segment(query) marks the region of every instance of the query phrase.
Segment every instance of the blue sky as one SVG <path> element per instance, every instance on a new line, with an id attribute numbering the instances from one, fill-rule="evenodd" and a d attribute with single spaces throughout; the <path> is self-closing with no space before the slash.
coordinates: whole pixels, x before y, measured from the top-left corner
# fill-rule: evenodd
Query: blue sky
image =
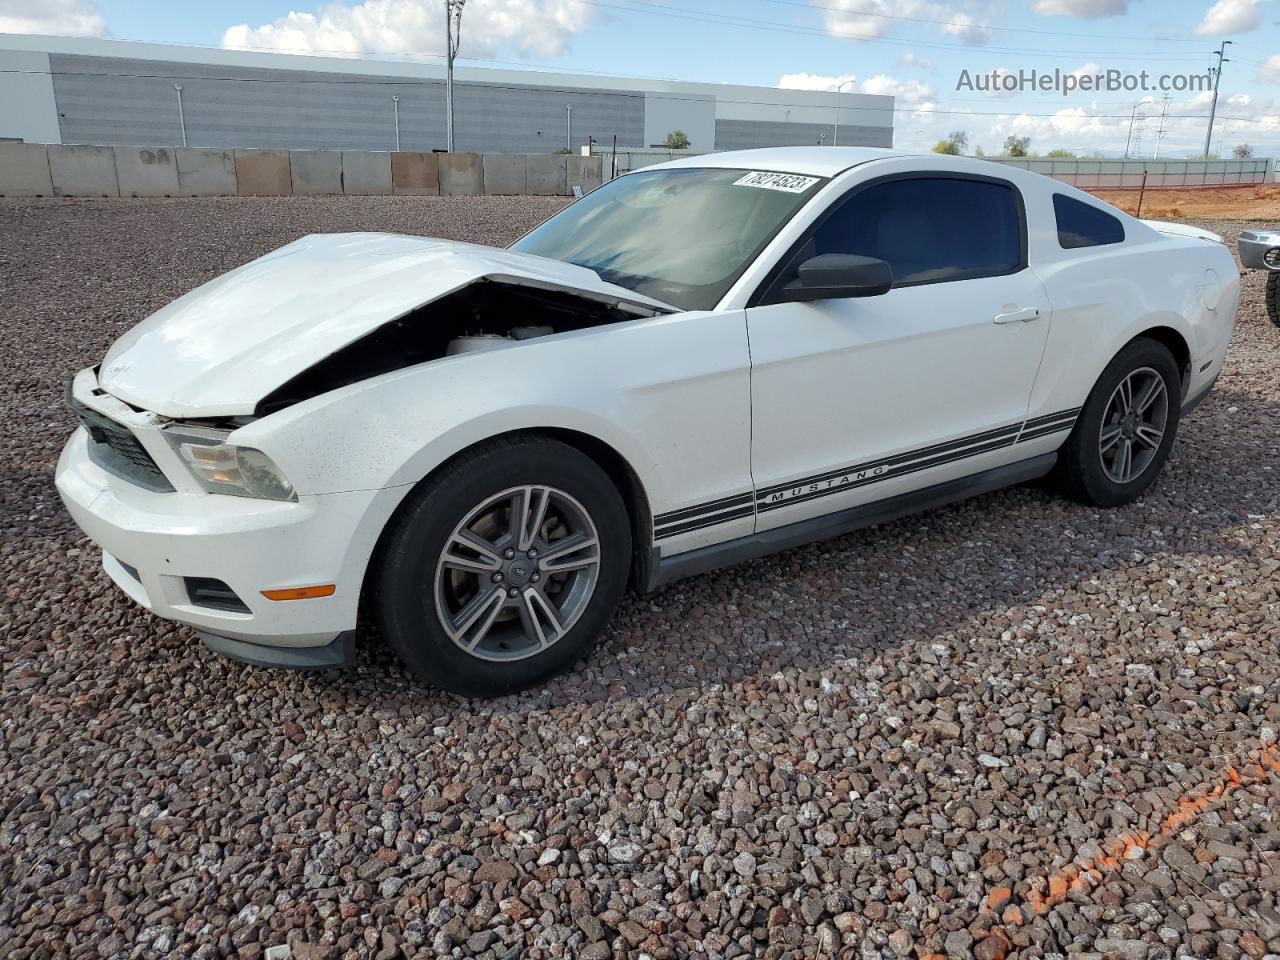
<path id="1" fill-rule="evenodd" d="M 1280 0 L 1015 0 L 981 3 L 962 0 L 468 0 L 463 19 L 463 55 L 478 58 L 476 65 L 537 65 L 572 71 L 823 89 L 848 79 L 843 90 L 896 94 L 898 145 L 924 148 L 951 129 L 966 130 L 971 147 L 997 152 L 1008 134 L 1030 136 L 1032 150 L 1123 153 L 1131 111 L 1143 93 L 986 92 L 956 89 L 961 72 L 1075 71 L 1090 74 L 1111 69 L 1152 75 L 1204 73 L 1219 42 L 1230 39 L 1212 150 L 1227 155 L 1237 144 L 1250 143 L 1256 155 L 1280 155 Z M 442 50 L 442 0 L 376 0 L 318 3 L 307 0 L 186 0 L 182 5 L 148 0 L 0 0 L 0 29 L 105 35 L 134 40 L 383 56 L 429 55 Z M 1160 154 L 1178 156 L 1202 150 L 1209 94 L 1173 92 Z M 1156 144 L 1162 93 L 1151 91 L 1140 109 L 1143 154 L 1150 156 Z"/>

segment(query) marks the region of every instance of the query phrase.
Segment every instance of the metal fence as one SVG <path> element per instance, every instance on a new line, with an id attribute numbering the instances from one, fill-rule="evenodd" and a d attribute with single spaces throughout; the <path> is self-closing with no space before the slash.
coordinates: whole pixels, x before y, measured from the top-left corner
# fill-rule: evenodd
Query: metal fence
<path id="1" fill-rule="evenodd" d="M 1164 159 L 1164 160 L 988 157 L 992 162 L 1008 164 L 1053 177 L 1081 188 L 1136 188 L 1145 187 L 1188 187 L 1261 184 L 1269 181 L 1273 163 L 1271 159 L 1218 160 Z"/>
<path id="2" fill-rule="evenodd" d="M 679 150 L 663 148 L 617 148 L 616 151 L 608 144 L 596 142 L 590 145 L 590 155 L 603 157 L 604 180 L 610 179 L 641 168 L 680 158 L 705 155 L 714 151 Z"/>
<path id="3" fill-rule="evenodd" d="M 1259 184 L 1280 180 L 1280 165 L 1268 158 L 1240 160 L 1211 160 L 1165 159 L 1161 160 L 1115 159 L 985 157 L 989 161 L 1007 164 L 1050 176 L 1082 188 L 1141 188 L 1145 179 L 1147 187 L 1186 187 Z M 660 148 L 619 148 L 615 153 L 608 144 L 594 143 L 591 147 L 591 155 L 604 158 L 604 178 L 608 179 L 644 167 L 683 157 L 703 155 L 711 151 L 675 150 Z"/>

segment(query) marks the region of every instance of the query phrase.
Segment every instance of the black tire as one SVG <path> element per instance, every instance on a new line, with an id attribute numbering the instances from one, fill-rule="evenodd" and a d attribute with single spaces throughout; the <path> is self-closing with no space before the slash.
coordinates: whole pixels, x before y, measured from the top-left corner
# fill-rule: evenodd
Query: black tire
<path id="1" fill-rule="evenodd" d="M 1280 271 L 1270 271 L 1267 276 L 1266 287 L 1266 302 L 1267 314 L 1273 323 L 1280 327 Z"/>
<path id="2" fill-rule="evenodd" d="M 632 539 L 627 509 L 608 475 L 592 459 L 566 444 L 543 436 L 499 438 L 461 455 L 421 484 L 393 519 L 373 572 L 371 608 L 389 645 L 416 675 L 433 685 L 464 696 L 495 697 L 536 684 L 572 666 L 592 649 L 611 617 L 625 589 L 631 562 Z M 496 661 L 469 654 L 446 631 L 437 612 L 437 565 L 457 526 L 478 505 L 512 487 L 543 484 L 568 494 L 585 510 L 599 537 L 598 570 L 593 588 L 574 624 L 549 646 L 520 660 Z"/>
<path id="3" fill-rule="evenodd" d="M 1138 338 L 1127 345 L 1108 365 L 1093 388 L 1069 437 L 1060 450 L 1054 477 L 1058 491 L 1079 502 L 1098 507 L 1117 507 L 1134 501 L 1150 487 L 1161 471 L 1174 441 L 1180 417 L 1182 396 L 1181 375 L 1172 353 L 1162 343 L 1146 338 Z M 1108 474 L 1100 447 L 1103 422 L 1114 392 L 1129 375 L 1145 369 L 1154 370 L 1163 380 L 1168 401 L 1163 436 L 1145 468 L 1128 483 L 1119 483 Z"/>

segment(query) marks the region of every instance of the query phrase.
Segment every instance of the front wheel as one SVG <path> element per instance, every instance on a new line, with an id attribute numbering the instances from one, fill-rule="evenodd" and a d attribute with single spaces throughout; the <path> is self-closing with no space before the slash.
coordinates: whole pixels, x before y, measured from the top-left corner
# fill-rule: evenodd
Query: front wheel
<path id="1" fill-rule="evenodd" d="M 524 437 L 490 443 L 462 456 L 424 484 L 396 518 L 376 571 L 375 612 L 389 644 L 413 671 L 432 684 L 462 695 L 495 696 L 524 688 L 569 667 L 587 653 L 605 627 L 624 590 L 630 564 L 631 540 L 627 511 L 613 483 L 596 463 L 576 449 L 548 438 Z"/>
<path id="2" fill-rule="evenodd" d="M 1104 371 L 1089 396 L 1069 438 L 1063 446 L 1055 472 L 1059 488 L 1069 497 L 1093 506 L 1112 507 L 1128 504 L 1143 494 L 1156 479 L 1167 458 L 1178 428 L 1181 406 L 1181 379 L 1176 361 L 1167 347 L 1153 340 L 1141 338 L 1128 344 Z"/>
<path id="3" fill-rule="evenodd" d="M 1272 271 L 1268 273 L 1266 285 L 1266 305 L 1268 315 L 1274 324 L 1280 327 L 1280 271 Z"/>

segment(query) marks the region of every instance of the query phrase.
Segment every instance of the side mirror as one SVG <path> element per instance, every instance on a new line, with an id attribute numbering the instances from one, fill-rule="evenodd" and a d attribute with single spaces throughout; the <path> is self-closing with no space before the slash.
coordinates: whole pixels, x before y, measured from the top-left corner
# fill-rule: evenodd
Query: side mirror
<path id="1" fill-rule="evenodd" d="M 887 262 L 878 259 L 854 254 L 829 253 L 816 256 L 802 262 L 798 269 L 798 277 L 785 285 L 781 291 L 781 299 L 788 301 L 807 301 L 876 296 L 884 294 L 891 289 L 893 282 L 892 268 Z"/>

